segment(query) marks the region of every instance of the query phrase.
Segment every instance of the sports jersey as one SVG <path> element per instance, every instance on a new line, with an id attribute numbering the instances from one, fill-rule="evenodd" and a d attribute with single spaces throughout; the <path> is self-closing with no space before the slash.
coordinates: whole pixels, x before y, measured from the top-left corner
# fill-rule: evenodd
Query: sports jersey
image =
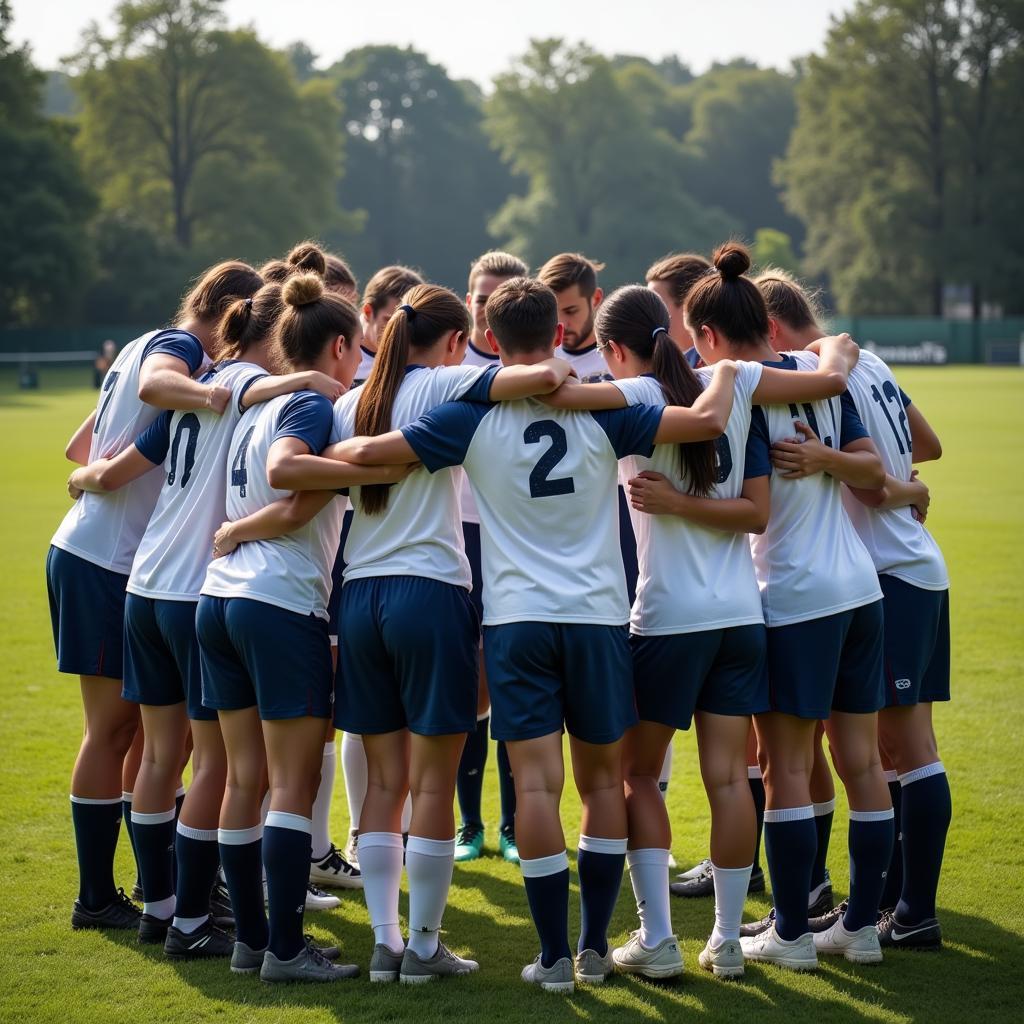
<path id="1" fill-rule="evenodd" d="M 486 596 L 484 626 L 530 621 L 624 626 L 629 613 L 619 540 L 617 507 L 614 497 L 618 459 L 631 454 L 650 455 L 663 410 L 646 406 L 592 413 L 552 409 L 534 398 L 488 405 L 475 402 L 450 403 L 403 429 L 403 434 L 430 473 L 452 466 L 464 465 L 480 510 L 483 577 Z"/>
<path id="2" fill-rule="evenodd" d="M 598 350 L 596 342 L 575 350 L 570 350 L 562 346 L 555 349 L 554 355 L 569 362 L 580 381 L 586 383 L 613 380 L 604 358 Z"/>
<path id="3" fill-rule="evenodd" d="M 842 484 L 823 472 L 793 481 L 771 474 L 771 515 L 765 534 L 749 537 L 767 626 L 772 627 L 825 617 L 879 600 L 882 596 L 874 566 L 842 505 Z M 752 420 L 754 432 L 760 434 L 762 448 L 797 435 L 793 421 L 806 422 L 825 445 L 838 450 L 868 435 L 851 400 L 844 397 L 793 405 L 763 405 Z M 809 353 L 799 353 L 800 363 L 790 354 L 766 365 L 792 370 L 817 368 L 817 357 Z"/>
<path id="4" fill-rule="evenodd" d="M 109 570 L 125 575 L 129 573 L 136 550 L 144 533 L 161 487 L 160 473 L 147 473 L 116 491 L 108 494 L 83 493 L 67 513 L 52 540 L 53 545 Z M 132 444 L 162 411 L 139 399 L 139 377 L 144 360 L 153 354 L 167 354 L 185 361 L 190 375 L 198 370 L 205 358 L 201 343 L 194 335 L 181 330 L 171 329 L 151 332 L 132 341 L 121 350 L 105 376 L 98 399 L 88 461 L 115 456 Z"/>
<path id="5" fill-rule="evenodd" d="M 421 576 L 469 588 L 472 580 L 461 533 L 457 481 L 451 472 L 434 475 L 416 471 L 389 489 L 388 505 L 383 514 L 367 515 L 361 507 L 359 486 L 350 489 L 353 517 L 345 548 L 345 580 L 369 577 L 402 575 Z M 403 427 L 440 404 L 464 397 L 486 397 L 495 369 L 467 366 L 430 368 L 410 365 L 395 397 L 391 418 L 392 430 Z M 347 439 L 355 435 L 355 417 L 360 391 L 351 391 L 339 399 L 335 406 L 332 443 Z"/>
<path id="6" fill-rule="evenodd" d="M 377 352 L 372 352 L 360 345 L 360 352 L 361 356 L 358 368 L 352 382 L 352 386 L 354 387 L 365 382 L 369 375 L 372 369 Z"/>
<path id="7" fill-rule="evenodd" d="M 461 521 L 470 523 L 479 524 L 480 520 L 475 498 L 464 473 L 459 473 L 460 479 L 460 493 Z M 496 353 L 483 351 L 474 346 L 471 340 L 467 346 L 462 366 L 501 367 L 500 358 Z"/>
<path id="8" fill-rule="evenodd" d="M 868 509 L 844 486 L 843 503 L 878 572 L 895 576 L 913 585 L 931 590 L 943 590 L 949 587 L 948 573 L 940 548 L 925 527 L 914 519 L 910 507 L 885 510 Z M 860 359 L 849 377 L 848 389 L 860 416 L 880 452 L 887 473 L 900 480 L 910 480 L 912 468 L 912 439 L 904 409 L 911 402 L 898 387 L 888 366 L 876 354 L 862 350 Z"/>
<path id="9" fill-rule="evenodd" d="M 247 389 L 267 372 L 260 367 L 242 360 L 218 364 L 202 377 L 202 383 L 213 383 L 231 390 L 231 397 L 221 416 L 208 409 L 168 412 L 159 417 L 136 442 L 139 451 L 154 464 L 163 466 L 162 485 L 153 514 L 135 556 L 127 588 L 129 593 L 167 600 L 197 601 L 212 554 L 213 535 L 225 518 L 225 467 L 234 429 L 243 412 L 240 403 Z"/>
<path id="10" fill-rule="evenodd" d="M 709 528 L 675 515 L 651 515 L 629 508 L 637 539 L 639 578 L 631 618 L 631 633 L 649 636 L 684 633 L 763 623 L 761 600 L 746 535 Z M 734 386 L 734 402 L 725 433 L 716 440 L 718 474 L 710 496 L 717 498 L 738 498 L 747 477 L 771 474 L 770 462 L 762 455 L 746 467 L 745 453 L 751 417 L 751 398 L 761 379 L 762 367 L 757 362 L 738 362 Z M 646 469 L 665 474 L 676 487 L 686 491 L 677 444 L 658 445 L 650 458 L 632 456 L 621 461 L 619 471 L 622 484 Z M 664 406 L 662 387 L 652 375 L 614 381 L 630 405 Z M 698 374 L 707 387 L 712 370 L 701 370 Z"/>
<path id="11" fill-rule="evenodd" d="M 261 601 L 291 611 L 326 619 L 331 586 L 331 570 L 339 544 L 344 502 L 335 498 L 307 524 L 281 538 L 243 543 L 226 556 L 211 560 L 201 593 L 225 598 L 240 597 Z M 294 437 L 304 442 L 313 454 L 319 454 L 327 445 L 333 425 L 333 408 L 329 400 L 318 394 L 308 391 L 282 395 L 247 410 L 236 425 L 228 454 L 226 511 L 228 520 L 236 521 L 292 493 L 272 487 L 267 480 L 267 460 L 271 446 L 281 438 Z"/>

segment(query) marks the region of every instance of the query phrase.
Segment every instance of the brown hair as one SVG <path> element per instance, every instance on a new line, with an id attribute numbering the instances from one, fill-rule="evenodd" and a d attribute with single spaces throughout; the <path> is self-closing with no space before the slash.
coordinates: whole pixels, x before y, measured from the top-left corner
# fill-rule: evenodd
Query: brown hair
<path id="1" fill-rule="evenodd" d="M 597 288 L 597 273 L 605 268 L 603 263 L 593 261 L 578 253 L 562 253 L 551 258 L 542 266 L 536 278 L 556 293 L 561 292 L 574 285 L 578 286 L 582 296 L 587 299 L 592 298 Z"/>
<path id="2" fill-rule="evenodd" d="M 453 331 L 468 333 L 470 326 L 469 314 L 464 302 L 448 289 L 433 285 L 419 284 L 404 295 L 404 302 L 390 319 L 384 328 L 370 374 L 362 387 L 355 414 L 355 434 L 375 436 L 390 431 L 394 401 L 403 381 L 410 356 L 415 350 L 424 351 L 430 349 L 445 335 Z M 360 506 L 365 513 L 376 514 L 386 510 L 388 499 L 388 485 L 366 485 L 360 489 Z"/>
<path id="3" fill-rule="evenodd" d="M 369 305 L 374 316 L 390 301 L 400 299 L 411 289 L 424 283 L 423 278 L 413 269 L 398 264 L 382 268 L 375 272 L 366 284 L 362 300 L 362 306 Z"/>
<path id="4" fill-rule="evenodd" d="M 324 275 L 325 285 L 331 291 L 351 293 L 354 297 L 358 295 L 358 285 L 352 270 L 343 258 L 335 254 L 325 252 L 326 269 Z"/>
<path id="5" fill-rule="evenodd" d="M 520 258 L 508 252 L 497 250 L 492 250 L 481 255 L 472 265 L 469 273 L 468 284 L 468 292 L 472 293 L 475 287 L 476 279 L 480 276 L 488 275 L 500 278 L 527 277 L 529 273 L 528 265 Z"/>
<path id="6" fill-rule="evenodd" d="M 233 302 L 219 322 L 214 334 L 212 355 L 215 361 L 241 358 L 252 345 L 271 337 L 283 310 L 281 285 L 271 282 L 263 286 L 255 295 Z"/>
<path id="7" fill-rule="evenodd" d="M 220 263 L 206 270 L 183 299 L 176 318 L 178 322 L 193 318 L 208 322 L 219 321 L 231 304 L 237 299 L 253 296 L 265 282 L 254 268 L 244 262 L 232 260 Z"/>
<path id="8" fill-rule="evenodd" d="M 821 329 L 819 322 L 821 315 L 816 293 L 809 293 L 799 281 L 786 271 L 778 268 L 769 267 L 753 279 L 765 300 L 769 316 L 784 323 L 790 329 L 798 331 L 810 328 Z"/>
<path id="9" fill-rule="evenodd" d="M 645 279 L 647 283 L 662 282 L 668 284 L 674 304 L 682 306 L 691 289 L 703 277 L 713 270 L 712 264 L 704 257 L 698 254 L 688 253 L 680 254 L 676 253 L 665 256 L 650 266 L 646 272 Z"/>
<path id="10" fill-rule="evenodd" d="M 291 274 L 294 270 L 283 260 L 275 258 L 266 262 L 259 270 L 260 275 L 264 281 L 282 284 Z"/>
<path id="11" fill-rule="evenodd" d="M 558 326 L 557 298 L 551 288 L 537 280 L 519 276 L 504 282 L 489 296 L 484 310 L 488 324 L 504 351 L 513 354 L 532 352 L 551 346 Z"/>
<path id="12" fill-rule="evenodd" d="M 686 300 L 684 315 L 696 335 L 704 325 L 712 326 L 723 334 L 726 339 L 736 346 L 755 345 L 765 340 L 769 332 L 768 313 L 764 298 L 755 284 L 745 274 L 751 265 L 749 250 L 739 242 L 729 241 L 718 247 L 712 257 L 717 273 L 707 275 L 693 287 Z"/>
<path id="13" fill-rule="evenodd" d="M 295 244 L 284 259 L 293 272 L 311 272 L 323 277 L 326 271 L 326 261 L 324 252 L 316 242 L 309 240 Z"/>
<path id="14" fill-rule="evenodd" d="M 326 345 L 339 335 L 344 336 L 346 345 L 351 347 L 360 330 L 358 314 L 353 305 L 336 294 L 325 291 L 323 279 L 315 273 L 297 273 L 288 279 L 281 290 L 284 308 L 278 322 L 277 339 L 284 358 L 293 366 L 309 365 L 318 359 Z"/>
<path id="15" fill-rule="evenodd" d="M 703 391 L 702 384 L 668 334 L 670 316 L 666 305 L 656 293 L 640 285 L 632 285 L 618 289 L 602 302 L 596 316 L 595 331 L 602 345 L 612 341 L 629 349 L 649 365 L 660 386 L 667 404 L 690 407 Z M 715 441 L 685 443 L 679 444 L 680 474 L 686 478 L 688 493 L 702 497 L 709 496 L 717 475 Z"/>

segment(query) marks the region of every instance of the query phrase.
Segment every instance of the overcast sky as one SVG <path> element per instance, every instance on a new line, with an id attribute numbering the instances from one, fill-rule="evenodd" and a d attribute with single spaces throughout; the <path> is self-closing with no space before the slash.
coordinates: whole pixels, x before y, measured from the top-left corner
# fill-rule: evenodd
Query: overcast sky
<path id="1" fill-rule="evenodd" d="M 583 3 L 561 0 L 519 0 L 505 4 L 471 0 L 378 0 L 369 3 L 346 0 L 229 0 L 224 7 L 231 25 L 251 25 L 265 42 L 277 47 L 302 39 L 328 65 L 348 50 L 371 42 L 413 46 L 447 68 L 452 76 L 472 78 L 483 84 L 525 49 L 530 38 L 553 36 L 585 41 L 601 52 L 640 54 L 656 60 L 673 53 L 698 73 L 712 63 L 742 56 L 761 64 L 787 68 L 793 58 L 821 48 L 831 15 L 853 7 L 853 0 L 625 0 L 617 3 Z M 75 50 L 82 29 L 91 19 L 107 25 L 116 0 L 13 0 L 13 38 L 30 43 L 36 64 L 45 68 L 57 67 L 60 58 Z"/>

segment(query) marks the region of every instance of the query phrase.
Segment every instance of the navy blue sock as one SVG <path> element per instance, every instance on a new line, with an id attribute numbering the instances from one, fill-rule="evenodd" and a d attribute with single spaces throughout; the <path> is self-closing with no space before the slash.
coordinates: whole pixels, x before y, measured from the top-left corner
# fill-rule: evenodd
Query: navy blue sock
<path id="1" fill-rule="evenodd" d="M 903 853 L 901 837 L 902 823 L 902 789 L 898 780 L 888 781 L 888 786 L 894 810 L 894 839 L 893 850 L 880 904 L 881 909 L 893 909 L 899 901 L 903 884 Z"/>
<path id="2" fill-rule="evenodd" d="M 113 871 L 114 859 L 122 815 L 122 803 L 120 799 L 99 801 L 71 796 L 71 812 L 76 844 L 79 873 L 79 902 L 88 910 L 97 911 L 109 905 L 116 895 Z"/>
<path id="3" fill-rule="evenodd" d="M 849 931 L 876 924 L 886 873 L 890 862 L 894 836 L 894 821 L 891 809 L 884 811 L 850 811 L 849 834 L 850 885 L 849 903 L 843 918 L 844 927 Z"/>
<path id="4" fill-rule="evenodd" d="M 951 797 L 947 776 L 941 762 L 905 774 L 902 780 L 902 815 L 904 874 L 902 895 L 895 911 L 902 924 L 917 924 L 936 915 L 936 896 L 943 858 L 945 841 L 952 813 Z M 917 773 L 932 772 L 926 776 Z"/>
<path id="5" fill-rule="evenodd" d="M 577 950 L 591 949 L 604 957 L 607 952 L 607 931 L 619 892 L 624 866 L 627 841 L 623 840 L 590 837 L 581 835 L 577 861 L 580 884 L 581 912 L 581 932 Z"/>
<path id="6" fill-rule="evenodd" d="M 262 828 L 258 825 L 248 829 L 234 830 L 219 829 L 219 852 L 234 916 L 237 939 L 255 950 L 265 949 L 268 943 L 269 931 L 264 905 L 262 879 Z"/>
<path id="7" fill-rule="evenodd" d="M 175 839 L 175 850 L 177 867 L 175 916 L 181 918 L 199 918 L 209 914 L 210 894 L 216 878 L 219 865 L 218 829 L 202 830 L 189 827 L 179 821 Z"/>
<path id="8" fill-rule="evenodd" d="M 810 892 L 824 884 L 827 857 L 833 823 L 835 802 L 834 798 L 825 804 L 814 804 L 817 845 L 815 857 L 812 867 Z"/>
<path id="9" fill-rule="evenodd" d="M 812 805 L 802 807 L 779 809 L 765 810 L 764 838 L 765 852 L 770 875 L 776 916 L 776 930 L 781 938 L 791 942 L 808 931 L 807 900 L 817 841 L 817 835 Z"/>
<path id="10" fill-rule="evenodd" d="M 311 832 L 312 824 L 311 819 L 292 813 L 269 811 L 261 845 L 268 889 L 269 931 L 268 949 L 280 960 L 292 960 L 303 948 L 303 916 L 312 846 Z"/>
<path id="11" fill-rule="evenodd" d="M 497 741 L 497 760 L 501 816 L 499 828 L 514 827 L 516 807 L 516 796 L 513 776 L 505 742 Z"/>
<path id="12" fill-rule="evenodd" d="M 175 800 L 174 821 L 176 827 L 179 818 L 181 810 L 186 795 L 187 794 L 183 791 L 176 794 Z M 177 884 L 177 871 L 176 848 L 172 848 L 172 871 L 175 887 Z"/>
<path id="13" fill-rule="evenodd" d="M 748 783 L 755 807 L 756 825 L 756 841 L 753 864 L 754 871 L 760 866 L 759 862 L 764 824 L 764 818 L 766 799 L 765 787 L 761 776 L 751 777 L 748 770 Z"/>
<path id="14" fill-rule="evenodd" d="M 521 862 L 528 904 L 541 943 L 541 964 L 548 968 L 561 959 L 572 956 L 568 940 L 569 873 L 567 857 L 564 853 Z"/>
<path id="15" fill-rule="evenodd" d="M 133 829 L 138 867 L 147 902 L 154 903 L 161 901 L 175 894 L 173 862 L 173 853 L 175 842 L 175 812 L 171 810 L 150 814 L 133 811 Z"/>
<path id="16" fill-rule="evenodd" d="M 477 721 L 476 729 L 468 734 L 459 765 L 456 782 L 459 805 L 463 824 L 483 825 L 481 807 L 484 770 L 487 760 L 489 741 L 489 715 Z"/>
<path id="17" fill-rule="evenodd" d="M 128 794 L 129 798 L 127 799 L 122 798 L 122 818 L 125 829 L 128 835 L 136 866 L 136 876 L 135 885 L 141 889 L 141 875 L 138 868 L 138 856 L 136 851 L 134 833 L 131 818 L 132 803 L 131 794 Z"/>

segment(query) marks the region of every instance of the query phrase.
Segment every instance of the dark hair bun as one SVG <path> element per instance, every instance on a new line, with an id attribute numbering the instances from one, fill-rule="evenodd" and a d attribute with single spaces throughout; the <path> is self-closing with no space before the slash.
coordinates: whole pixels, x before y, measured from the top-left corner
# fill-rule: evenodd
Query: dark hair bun
<path id="1" fill-rule="evenodd" d="M 713 262 L 715 267 L 726 281 L 737 279 L 751 268 L 751 262 L 749 251 L 740 242 L 730 241 L 718 247 L 713 254 Z"/>
<path id="2" fill-rule="evenodd" d="M 316 243 L 307 241 L 297 244 L 288 254 L 286 261 L 289 265 L 299 271 L 308 271 L 324 277 L 326 270 L 326 261 L 325 254 Z"/>
<path id="3" fill-rule="evenodd" d="M 299 307 L 317 302 L 324 295 L 324 286 L 322 278 L 314 273 L 297 273 L 286 281 L 282 287 L 282 296 L 286 304 L 295 307 Z"/>

